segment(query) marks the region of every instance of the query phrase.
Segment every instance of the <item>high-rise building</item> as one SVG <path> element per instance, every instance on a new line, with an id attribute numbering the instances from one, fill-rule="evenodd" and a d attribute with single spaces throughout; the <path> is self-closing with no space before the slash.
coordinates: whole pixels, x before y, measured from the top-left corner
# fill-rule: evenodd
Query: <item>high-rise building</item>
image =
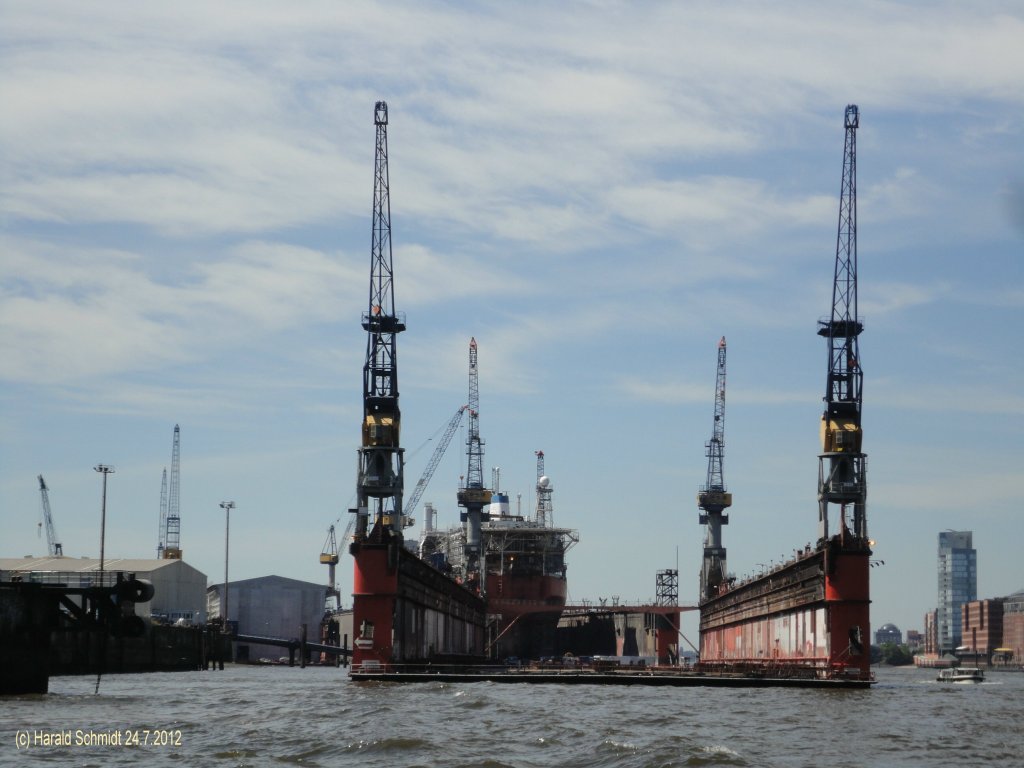
<path id="1" fill-rule="evenodd" d="M 946 531 L 939 533 L 937 562 L 938 584 L 937 633 L 940 653 L 953 653 L 962 643 L 962 619 L 961 608 L 964 604 L 977 599 L 977 572 L 976 551 L 972 546 L 972 531 Z"/>

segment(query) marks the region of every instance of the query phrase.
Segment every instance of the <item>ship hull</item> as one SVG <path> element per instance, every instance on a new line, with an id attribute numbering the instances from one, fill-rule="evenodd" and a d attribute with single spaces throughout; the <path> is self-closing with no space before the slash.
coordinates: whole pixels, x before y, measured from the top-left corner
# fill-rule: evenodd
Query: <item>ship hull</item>
<path id="1" fill-rule="evenodd" d="M 486 578 L 487 612 L 496 622 L 495 655 L 499 658 L 537 659 L 559 654 L 556 644 L 557 625 L 566 601 L 567 583 L 564 577 L 541 574 L 502 574 L 490 572 Z"/>
<path id="2" fill-rule="evenodd" d="M 869 573 L 869 549 L 862 547 L 844 548 L 838 538 L 825 547 L 808 552 L 762 576 L 740 584 L 700 604 L 700 667 L 707 671 L 731 671 L 762 675 L 870 680 Z"/>

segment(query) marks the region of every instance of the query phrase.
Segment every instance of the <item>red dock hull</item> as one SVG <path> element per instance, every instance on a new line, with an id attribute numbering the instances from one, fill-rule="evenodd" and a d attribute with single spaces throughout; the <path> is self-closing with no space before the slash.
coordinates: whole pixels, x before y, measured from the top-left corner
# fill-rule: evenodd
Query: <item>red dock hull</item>
<path id="1" fill-rule="evenodd" d="M 700 665 L 704 669 L 765 671 L 770 669 L 773 674 L 870 679 L 869 562 L 870 551 L 864 549 L 847 551 L 835 545 L 806 555 L 754 580 L 743 583 L 701 604 L 700 641 Z"/>

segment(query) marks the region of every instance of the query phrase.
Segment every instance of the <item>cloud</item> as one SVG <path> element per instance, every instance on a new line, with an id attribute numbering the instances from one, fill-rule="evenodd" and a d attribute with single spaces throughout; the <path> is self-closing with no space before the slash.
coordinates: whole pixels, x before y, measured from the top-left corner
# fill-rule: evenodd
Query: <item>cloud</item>
<path id="1" fill-rule="evenodd" d="M 300 325 L 336 319 L 344 307 L 361 306 L 363 272 L 310 249 L 258 241 L 242 244 L 213 260 L 188 267 L 177 283 L 159 282 L 151 260 L 130 252 L 86 248 L 70 249 L 39 242 L 7 239 L 2 244 L 8 289 L 0 308 L 0 347 L 6 360 L 3 375 L 7 380 L 57 384 L 119 372 L 148 370 L 194 361 L 234 345 L 256 344 L 263 336 Z"/>

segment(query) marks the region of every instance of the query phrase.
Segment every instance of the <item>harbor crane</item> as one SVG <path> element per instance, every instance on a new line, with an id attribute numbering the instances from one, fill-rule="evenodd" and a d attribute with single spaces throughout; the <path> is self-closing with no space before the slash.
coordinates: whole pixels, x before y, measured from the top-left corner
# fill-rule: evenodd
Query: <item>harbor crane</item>
<path id="1" fill-rule="evenodd" d="M 483 444 L 479 430 L 479 397 L 477 344 L 474 336 L 469 343 L 469 392 L 468 409 L 470 414 L 467 441 L 468 468 L 463 487 L 459 489 L 457 496 L 458 505 L 464 508 L 459 519 L 466 524 L 466 541 L 464 549 L 466 557 L 466 573 L 471 580 L 480 577 L 482 549 L 482 523 L 490 519 L 489 513 L 483 510 L 491 501 L 492 491 L 483 486 Z M 482 589 L 484 579 L 478 579 Z"/>
<path id="2" fill-rule="evenodd" d="M 831 314 L 829 319 L 819 321 L 818 335 L 827 339 L 829 352 L 824 411 L 821 423 L 822 452 L 819 456 L 819 543 L 830 539 L 829 505 L 840 505 L 838 532 L 841 544 L 846 548 L 869 549 L 866 524 L 866 457 L 862 450 L 861 410 L 863 377 L 858 338 L 864 327 L 857 314 L 857 216 L 856 193 L 856 132 L 859 125 L 859 111 L 857 105 L 847 105 L 844 116 L 845 140 Z"/>
<path id="3" fill-rule="evenodd" d="M 335 527 L 333 524 L 329 527 L 327 536 L 320 555 L 319 562 L 328 566 L 328 573 L 327 592 L 325 596 L 325 602 L 329 607 L 332 597 L 335 601 L 334 608 L 340 607 L 340 594 L 336 582 L 336 567 L 340 559 L 335 533 Z"/>
<path id="4" fill-rule="evenodd" d="M 163 554 L 166 547 L 166 534 L 168 499 L 168 483 L 167 470 L 165 466 L 162 474 L 158 534 L 157 559 L 163 559 Z"/>
<path id="5" fill-rule="evenodd" d="M 732 494 L 727 491 L 724 481 L 723 467 L 726 383 L 726 340 L 723 335 L 718 345 L 713 429 L 711 438 L 706 444 L 706 454 L 708 461 L 706 481 L 699 491 L 697 498 L 700 511 L 699 521 L 706 529 L 700 585 L 702 599 L 709 599 L 718 595 L 720 590 L 728 581 L 726 570 L 726 550 L 722 543 L 722 526 L 728 523 L 727 509 L 732 505 Z"/>
<path id="6" fill-rule="evenodd" d="M 367 333 L 367 349 L 363 372 L 363 421 L 358 474 L 355 536 L 352 546 L 357 547 L 369 535 L 368 526 L 373 503 L 373 534 L 383 542 L 389 538 L 401 540 L 403 524 L 404 451 L 400 445 L 400 417 L 397 360 L 397 335 L 406 329 L 404 314 L 395 312 L 394 301 L 387 138 L 388 112 L 386 101 L 375 103 L 374 118 L 376 133 L 370 280 L 368 309 L 362 316 L 362 327 Z"/>
<path id="7" fill-rule="evenodd" d="M 171 470 L 168 491 L 165 523 L 162 541 L 163 545 L 162 554 L 162 559 L 182 559 L 182 553 L 180 542 L 180 427 L 176 423 L 173 434 Z"/>
<path id="8" fill-rule="evenodd" d="M 52 557 L 63 557 L 63 552 L 62 544 L 58 540 L 53 521 L 48 493 L 48 488 L 42 475 L 38 475 L 42 504 L 42 509 L 43 521 L 46 531 L 49 555 Z"/>
<path id="9" fill-rule="evenodd" d="M 425 490 L 462 420 L 464 413 L 470 406 L 464 405 L 457 410 L 448 423 L 443 434 L 432 455 L 425 470 L 413 490 L 405 507 L 405 514 L 411 516 L 415 510 Z"/>

